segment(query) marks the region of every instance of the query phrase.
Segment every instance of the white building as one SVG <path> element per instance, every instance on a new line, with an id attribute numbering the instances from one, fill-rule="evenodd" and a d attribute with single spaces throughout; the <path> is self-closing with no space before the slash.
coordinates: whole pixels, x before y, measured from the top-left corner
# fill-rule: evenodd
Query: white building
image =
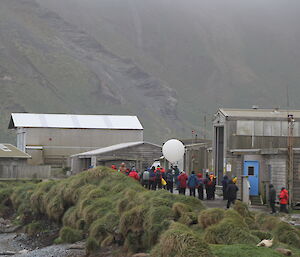
<path id="1" fill-rule="evenodd" d="M 65 166 L 68 156 L 120 143 L 129 142 L 143 141 L 143 128 L 140 122 L 136 116 L 99 115 L 82 115 L 60 114 L 43 114 L 21 113 L 12 113 L 10 122 L 9 129 L 15 129 L 17 133 L 17 146 L 20 150 L 25 151 L 32 156 L 31 164 L 49 164 L 59 166 Z"/>

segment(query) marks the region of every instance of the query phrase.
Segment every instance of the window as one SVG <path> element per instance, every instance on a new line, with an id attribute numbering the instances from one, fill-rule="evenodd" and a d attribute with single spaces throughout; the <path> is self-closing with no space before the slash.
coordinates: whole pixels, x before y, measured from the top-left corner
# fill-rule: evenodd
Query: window
<path id="1" fill-rule="evenodd" d="M 253 166 L 249 166 L 248 169 L 248 176 L 254 176 L 254 167 Z"/>

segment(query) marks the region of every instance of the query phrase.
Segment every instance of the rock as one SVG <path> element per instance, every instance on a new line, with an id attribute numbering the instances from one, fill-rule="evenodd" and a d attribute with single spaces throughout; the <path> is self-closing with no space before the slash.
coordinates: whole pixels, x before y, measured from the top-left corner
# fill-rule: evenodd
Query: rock
<path id="1" fill-rule="evenodd" d="M 28 253 L 30 251 L 28 250 L 24 249 L 18 252 L 19 254 Z"/>
<path id="2" fill-rule="evenodd" d="M 75 250 L 84 250 L 85 248 L 85 242 L 80 242 L 73 244 L 68 247 L 67 249 L 72 250 L 72 249 Z"/>
<path id="3" fill-rule="evenodd" d="M 14 255 L 17 253 L 12 251 L 7 251 L 5 252 L 0 252 L 0 255 Z"/>
<path id="4" fill-rule="evenodd" d="M 150 257 L 150 254 L 144 253 L 138 253 L 136 254 L 135 254 L 131 257 Z"/>
<path id="5" fill-rule="evenodd" d="M 280 253 L 287 256 L 292 256 L 292 251 L 288 249 L 280 248 L 276 248 L 275 250 Z"/>
<path id="6" fill-rule="evenodd" d="M 11 233 L 16 232 L 19 228 L 20 230 L 21 226 L 10 226 L 6 227 L 0 227 L 0 233 Z"/>

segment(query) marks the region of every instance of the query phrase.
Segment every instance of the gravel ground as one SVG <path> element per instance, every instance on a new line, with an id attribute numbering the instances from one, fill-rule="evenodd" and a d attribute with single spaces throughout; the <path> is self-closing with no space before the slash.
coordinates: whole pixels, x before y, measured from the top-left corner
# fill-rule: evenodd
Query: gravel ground
<path id="1" fill-rule="evenodd" d="M 52 245 L 54 246 L 50 246 L 40 249 L 38 249 L 31 251 L 27 253 L 19 254 L 14 255 L 14 256 L 23 257 L 80 257 L 85 256 L 84 250 L 68 250 L 68 249 L 70 245 Z"/>
<path id="2" fill-rule="evenodd" d="M 58 245 L 54 245 L 38 249 L 33 250 L 27 245 L 23 243 L 27 236 L 24 234 L 18 234 L 13 233 L 9 234 L 0 234 L 0 250 L 1 256 L 11 256 L 13 255 L 3 255 L 3 253 L 10 252 L 16 252 L 16 254 L 12 256 L 24 257 L 81 257 L 85 256 L 85 251 L 76 249 L 69 249 L 71 245 L 69 244 Z M 24 249 L 30 251 L 26 253 L 17 254 Z"/>
<path id="3" fill-rule="evenodd" d="M 13 234 L 0 234 L 0 251 L 1 253 L 9 251 L 16 252 L 23 250 L 24 248 L 16 243 L 15 238 L 16 234 L 12 233 Z"/>

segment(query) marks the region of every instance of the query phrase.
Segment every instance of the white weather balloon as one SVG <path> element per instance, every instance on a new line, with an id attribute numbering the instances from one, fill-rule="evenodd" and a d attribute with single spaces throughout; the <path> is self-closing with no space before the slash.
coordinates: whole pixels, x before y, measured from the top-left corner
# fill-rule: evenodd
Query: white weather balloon
<path id="1" fill-rule="evenodd" d="M 164 156 L 169 162 L 173 163 L 182 159 L 184 154 L 185 148 L 182 142 L 176 139 L 173 139 L 169 140 L 163 145 L 162 150 Z"/>

